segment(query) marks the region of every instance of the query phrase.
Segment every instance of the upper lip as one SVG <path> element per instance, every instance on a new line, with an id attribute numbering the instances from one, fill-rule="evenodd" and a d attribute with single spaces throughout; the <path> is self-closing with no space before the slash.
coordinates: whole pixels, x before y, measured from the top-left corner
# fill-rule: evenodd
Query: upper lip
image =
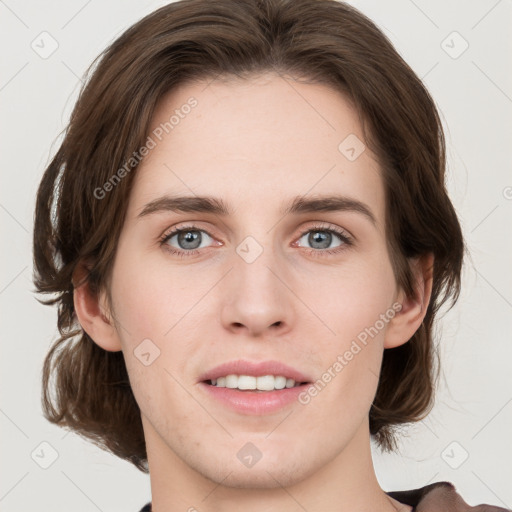
<path id="1" fill-rule="evenodd" d="M 221 364 L 209 370 L 200 376 L 199 380 L 204 381 L 211 380 L 233 374 L 238 375 L 263 376 L 267 375 L 282 376 L 293 379 L 296 383 L 307 382 L 311 382 L 311 379 L 296 369 L 277 361 L 272 360 L 259 362 L 254 362 L 242 360 L 236 360 Z"/>

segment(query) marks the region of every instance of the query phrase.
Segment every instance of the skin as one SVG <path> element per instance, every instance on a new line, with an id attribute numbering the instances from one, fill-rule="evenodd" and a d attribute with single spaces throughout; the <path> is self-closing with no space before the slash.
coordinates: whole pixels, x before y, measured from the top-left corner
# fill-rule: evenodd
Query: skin
<path id="1" fill-rule="evenodd" d="M 158 105 L 152 128 L 164 122 L 192 96 L 199 102 L 147 156 L 137 170 L 111 276 L 111 304 L 105 292 L 94 298 L 85 284 L 75 290 L 75 308 L 82 326 L 99 346 L 110 351 L 123 351 L 133 391 L 141 410 L 150 470 L 153 510 L 159 512 L 179 510 L 222 511 L 379 511 L 412 510 L 387 496 L 377 482 L 371 457 L 368 413 L 376 391 L 383 351 L 407 342 L 422 322 L 431 293 L 431 280 L 426 269 L 433 263 L 430 257 L 412 262 L 417 282 L 416 297 L 406 297 L 396 283 L 386 245 L 384 187 L 379 165 L 368 148 L 354 161 L 349 161 L 337 147 L 351 133 L 364 140 L 356 112 L 340 93 L 324 85 L 300 82 L 268 72 L 245 81 L 238 79 L 193 82 L 172 91 Z M 365 328 L 371 326 L 397 301 L 403 307 L 307 406 L 295 402 L 276 413 L 257 416 L 240 414 L 209 398 L 197 383 L 201 373 L 221 363 L 241 358 L 256 361 L 277 359 L 318 380 Z M 377 220 L 374 226 L 364 215 L 351 211 L 281 215 L 280 207 L 296 196 L 331 195 L 347 195 L 367 204 Z M 161 212 L 137 217 L 146 204 L 164 194 L 221 197 L 235 212 L 224 218 L 210 213 Z M 324 228 L 341 228 L 351 235 L 355 243 L 332 255 L 301 234 L 318 230 L 318 222 Z M 187 251 L 176 236 L 161 246 L 158 239 L 172 228 L 193 224 L 203 237 L 198 254 L 180 258 L 165 249 Z M 253 263 L 246 262 L 235 250 L 248 235 L 254 238 L 264 250 Z M 161 353 L 148 367 L 133 354 L 143 339 L 150 339 Z M 247 469 L 237 457 L 238 451 L 250 441 L 263 455 L 255 465 Z M 329 249 L 344 245 L 334 234 Z"/>

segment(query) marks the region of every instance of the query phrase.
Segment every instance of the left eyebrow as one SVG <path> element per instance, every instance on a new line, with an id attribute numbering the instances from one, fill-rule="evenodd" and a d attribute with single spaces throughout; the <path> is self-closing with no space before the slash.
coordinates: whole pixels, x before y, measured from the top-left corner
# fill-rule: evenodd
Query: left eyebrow
<path id="1" fill-rule="evenodd" d="M 233 214 L 233 210 L 220 198 L 204 196 L 170 196 L 166 195 L 153 200 L 146 204 L 138 215 L 139 218 L 152 214 L 170 211 L 192 213 L 209 213 L 225 217 Z M 377 222 L 375 216 L 367 205 L 360 201 L 346 196 L 331 195 L 314 197 L 298 196 L 279 212 L 284 216 L 291 214 L 346 211 L 362 214 L 376 227 Z"/>
<path id="2" fill-rule="evenodd" d="M 345 196 L 332 195 L 330 196 L 321 196 L 309 198 L 302 196 L 295 197 L 289 206 L 284 210 L 283 214 L 298 213 L 330 212 L 345 211 L 353 212 L 361 214 L 365 217 L 375 226 L 377 225 L 376 218 L 369 207 L 361 201 Z"/>

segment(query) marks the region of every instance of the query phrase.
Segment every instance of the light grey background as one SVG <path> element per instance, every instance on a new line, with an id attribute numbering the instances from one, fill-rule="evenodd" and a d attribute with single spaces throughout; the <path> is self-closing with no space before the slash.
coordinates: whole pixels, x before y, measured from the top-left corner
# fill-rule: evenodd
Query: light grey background
<path id="1" fill-rule="evenodd" d="M 411 489 L 442 480 L 452 481 L 469 504 L 488 503 L 512 508 L 512 440 L 510 430 L 512 415 L 512 289 L 511 260 L 512 180 L 510 150 L 512 139 L 512 4 L 511 0 L 403 1 L 356 0 L 351 2 L 379 25 L 430 90 L 440 110 L 446 128 L 450 193 L 460 217 L 473 260 L 465 263 L 463 291 L 458 305 L 446 315 L 439 327 L 443 372 L 436 405 L 428 419 L 405 430 L 400 453 L 391 455 L 374 451 L 377 475 L 384 490 Z M 0 0 L 0 40 L 2 51 L 0 83 L 1 149 L 0 223 L 2 231 L 2 260 L 0 282 L 1 327 L 1 395 L 0 410 L 1 448 L 0 511 L 136 511 L 150 499 L 149 478 L 128 464 L 44 420 L 40 408 L 40 376 L 43 357 L 57 334 L 55 310 L 39 304 L 33 295 L 31 242 L 34 199 L 40 176 L 56 149 L 79 89 L 80 79 L 88 64 L 116 37 L 139 18 L 168 2 L 132 0 L 101 2 L 97 0 L 38 1 Z M 59 45 L 52 55 L 42 58 L 30 45 L 42 52 L 50 50 L 53 38 Z M 40 466 L 52 463 L 52 449 L 59 455 L 46 470 Z"/>

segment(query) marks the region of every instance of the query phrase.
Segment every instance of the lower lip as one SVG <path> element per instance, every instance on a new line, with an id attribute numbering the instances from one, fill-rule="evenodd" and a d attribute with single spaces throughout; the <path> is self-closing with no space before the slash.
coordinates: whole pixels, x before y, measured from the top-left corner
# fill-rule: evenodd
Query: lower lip
<path id="1" fill-rule="evenodd" d="M 235 389 L 214 386 L 201 381 L 200 385 L 205 391 L 210 396 L 237 412 L 248 415 L 261 415 L 274 413 L 286 407 L 292 403 L 298 400 L 298 396 L 307 389 L 308 385 L 302 385 L 291 388 L 286 388 L 279 390 L 259 392 L 257 391 L 242 391 Z"/>

